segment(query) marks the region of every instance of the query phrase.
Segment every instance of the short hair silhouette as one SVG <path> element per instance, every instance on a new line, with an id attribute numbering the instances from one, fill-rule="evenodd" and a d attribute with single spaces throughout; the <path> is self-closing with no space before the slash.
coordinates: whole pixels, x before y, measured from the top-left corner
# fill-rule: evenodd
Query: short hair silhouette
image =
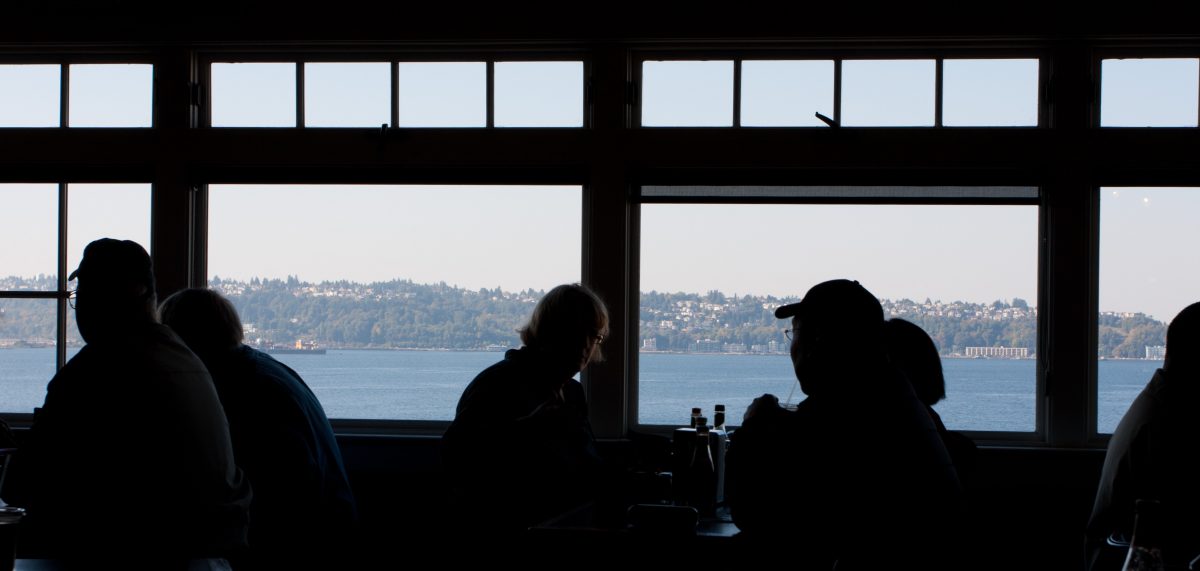
<path id="1" fill-rule="evenodd" d="M 159 309 L 162 322 L 176 332 L 192 350 L 200 354 L 231 349 L 241 344 L 244 338 L 243 326 L 233 304 L 227 299 L 216 292 L 208 289 L 186 289 L 175 293 L 164 300 Z"/>
<path id="2" fill-rule="evenodd" d="M 934 342 L 926 332 L 914 323 L 898 318 L 892 318 L 885 325 L 889 359 L 908 379 L 919 399 L 927 406 L 931 406 L 945 398 L 945 381 L 943 373 L 941 359 Z"/>
<path id="3" fill-rule="evenodd" d="M 1200 367 L 1200 339 L 1200 301 L 1186 307 L 1171 321 L 1167 329 L 1166 346 L 1165 368 L 1185 368 L 1192 369 Z"/>
<path id="4" fill-rule="evenodd" d="M 564 284 L 551 289 L 537 304 L 528 323 L 519 330 L 521 340 L 524 345 L 533 349 L 574 355 L 587 349 L 591 338 L 605 334 L 608 327 L 609 317 L 605 305 L 595 293 L 581 284 Z"/>

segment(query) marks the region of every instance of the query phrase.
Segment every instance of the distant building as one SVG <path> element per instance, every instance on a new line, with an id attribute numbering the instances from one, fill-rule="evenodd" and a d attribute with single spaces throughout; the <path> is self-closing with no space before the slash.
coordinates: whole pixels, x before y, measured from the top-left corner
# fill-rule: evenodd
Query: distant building
<path id="1" fill-rule="evenodd" d="M 747 353 L 747 346 L 742 343 L 725 343 L 722 348 L 723 352 L 728 353 Z"/>
<path id="2" fill-rule="evenodd" d="M 964 356 L 970 358 L 995 358 L 1024 359 L 1029 357 L 1029 349 L 1022 347 L 965 347 Z"/>
<path id="3" fill-rule="evenodd" d="M 769 352 L 774 353 L 782 352 L 783 348 L 781 344 L 776 340 L 772 340 L 767 343 L 767 348 Z"/>
<path id="4" fill-rule="evenodd" d="M 718 353 L 722 352 L 723 347 L 721 342 L 709 339 L 703 339 L 689 345 L 689 351 L 696 353 Z"/>
<path id="5" fill-rule="evenodd" d="M 652 337 L 643 339 L 641 349 L 645 351 L 657 351 L 657 338 Z"/>
<path id="6" fill-rule="evenodd" d="M 1166 347 L 1161 345 L 1155 346 L 1145 346 L 1145 360 L 1155 360 L 1160 361 L 1165 360 L 1166 352 Z"/>

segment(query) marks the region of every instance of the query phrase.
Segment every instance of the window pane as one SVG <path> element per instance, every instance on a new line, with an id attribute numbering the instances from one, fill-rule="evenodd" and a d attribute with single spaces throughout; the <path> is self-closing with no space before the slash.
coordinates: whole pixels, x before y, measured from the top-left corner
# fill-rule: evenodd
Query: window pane
<path id="1" fill-rule="evenodd" d="M 0 245 L 0 271 L 0 290 L 57 290 L 55 279 L 57 275 L 58 201 L 58 190 L 56 184 L 0 184 L 0 204 L 5 205 L 0 211 Z"/>
<path id="2" fill-rule="evenodd" d="M 1038 59 L 979 60 L 949 59 L 943 61 L 943 124 L 947 126 L 1036 126 L 1038 122 Z"/>
<path id="3" fill-rule="evenodd" d="M 1114 127 L 1196 127 L 1200 70 L 1197 59 L 1149 59 L 1103 60 L 1101 75 L 1101 126 Z"/>
<path id="4" fill-rule="evenodd" d="M 1103 188 L 1101 192 L 1099 309 L 1098 353 L 1102 360 L 1098 364 L 1098 432 L 1111 433 L 1132 401 L 1147 383 L 1156 368 L 1161 367 L 1166 325 L 1185 307 L 1200 300 L 1200 255 L 1194 247 L 1200 240 L 1200 229 L 1194 221 L 1200 212 L 1200 188 Z"/>
<path id="5" fill-rule="evenodd" d="M 309 127 L 376 127 L 390 123 L 391 79 L 390 63 L 305 63 L 305 125 Z"/>
<path id="6" fill-rule="evenodd" d="M 930 333 L 943 356 L 948 397 L 935 406 L 949 427 L 962 430 L 1034 431 L 1035 425 L 1035 389 L 1036 311 L 1029 301 L 1036 299 L 1038 216 L 1037 206 L 959 205 L 812 205 L 644 204 L 641 208 L 641 283 L 638 423 L 675 424 L 685 421 L 690 407 L 726 404 L 735 424 L 753 398 L 767 391 L 794 404 L 804 398 L 797 385 L 782 331 L 790 323 L 773 317 L 776 306 L 793 301 L 818 282 L 841 277 L 857 279 L 881 299 L 886 313 L 912 321 Z M 1006 348 L 1026 357 L 1021 359 L 970 359 L 967 354 L 988 352 L 984 348 Z M 780 248 L 790 251 L 781 259 Z"/>
<path id="7" fill-rule="evenodd" d="M 936 70 L 934 60 L 848 60 L 843 62 L 842 89 L 842 124 L 849 126 L 934 126 Z"/>
<path id="8" fill-rule="evenodd" d="M 496 62 L 495 67 L 495 125 L 499 127 L 583 127 L 583 62 Z"/>
<path id="9" fill-rule="evenodd" d="M 486 64 L 482 62 L 450 62 L 446 63 L 400 63 L 398 72 L 399 92 L 399 126 L 404 127 L 486 127 L 486 93 L 487 87 Z"/>
<path id="10" fill-rule="evenodd" d="M 647 61 L 643 63 L 642 108 L 642 126 L 673 126 L 677 127 L 696 126 L 732 126 L 733 94 L 733 61 Z"/>
<path id="11" fill-rule="evenodd" d="M 526 320 L 541 292 L 558 284 L 580 281 L 581 189 L 577 187 L 211 185 L 209 192 L 209 284 L 229 296 L 240 312 L 249 342 L 280 347 L 310 346 L 328 350 L 323 355 L 311 351 L 277 355 L 305 378 L 332 418 L 451 420 L 463 388 L 484 368 L 502 358 L 501 350 L 520 345 L 516 330 Z"/>
<path id="12" fill-rule="evenodd" d="M 92 241 L 101 238 L 127 239 L 137 242 L 150 252 L 150 184 L 69 184 L 68 189 L 68 252 L 67 267 L 69 273 L 77 268 L 85 247 Z"/>
<path id="13" fill-rule="evenodd" d="M 60 127 L 61 69 L 59 65 L 0 65 L 0 127 Z"/>
<path id="14" fill-rule="evenodd" d="M 832 61 L 742 61 L 742 74 L 741 123 L 745 126 L 826 126 L 814 115 L 817 111 L 828 117 L 833 117 L 833 78 L 834 66 Z"/>
<path id="15" fill-rule="evenodd" d="M 69 127 L 152 127 L 153 66 L 148 64 L 103 64 L 99 65 L 71 65 L 69 89 Z"/>
<path id="16" fill-rule="evenodd" d="M 56 371 L 55 342 L 56 316 L 56 302 L 50 299 L 10 299 L 0 298 L 0 394 L 5 395 L 0 401 L 0 412 L 32 413 L 34 408 L 43 404 L 47 384 Z"/>
<path id="17" fill-rule="evenodd" d="M 294 63 L 213 63 L 211 67 L 211 125 L 215 127 L 296 127 L 296 68 Z"/>

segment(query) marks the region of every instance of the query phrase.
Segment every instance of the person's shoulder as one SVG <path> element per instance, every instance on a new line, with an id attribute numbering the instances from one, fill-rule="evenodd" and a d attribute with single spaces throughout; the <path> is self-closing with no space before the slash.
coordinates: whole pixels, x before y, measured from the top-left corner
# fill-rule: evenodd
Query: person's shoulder
<path id="1" fill-rule="evenodd" d="M 765 408 L 743 423 L 743 425 L 733 432 L 732 439 L 736 441 L 741 441 L 763 439 L 789 439 L 802 430 L 802 426 L 810 413 L 811 406 L 805 407 L 802 402 L 795 410 L 789 410 L 777 406 Z"/>
<path id="2" fill-rule="evenodd" d="M 475 376 L 471 384 L 481 388 L 504 383 L 518 375 L 528 364 L 523 356 L 515 350 L 510 350 L 503 359 L 489 366 Z"/>
<path id="3" fill-rule="evenodd" d="M 253 368 L 256 373 L 280 379 L 299 380 L 300 376 L 292 368 L 270 355 L 264 352 L 242 344 L 235 352 L 235 358 Z"/>
<path id="4" fill-rule="evenodd" d="M 480 415 L 488 416 L 497 411 L 508 407 L 507 403 L 512 397 L 513 389 L 512 385 L 513 379 L 519 377 L 521 364 L 507 357 L 489 366 L 475 376 L 464 389 L 456 409 L 456 421 Z"/>
<path id="5" fill-rule="evenodd" d="M 286 400 L 291 402 L 300 409 L 319 405 L 315 396 L 295 370 L 266 353 L 247 346 L 243 345 L 234 352 L 234 359 L 241 364 L 234 369 L 241 371 L 242 378 L 236 379 L 241 393 L 251 393 L 246 395 L 255 400 L 265 399 L 275 403 Z"/>
<path id="6" fill-rule="evenodd" d="M 563 390 L 564 398 L 569 401 L 574 400 L 585 400 L 585 392 L 583 386 L 578 380 L 571 378 L 564 383 Z"/>
<path id="7" fill-rule="evenodd" d="M 197 375 L 209 377 L 208 371 L 200 360 L 171 329 L 161 324 L 153 324 L 144 329 L 138 339 L 130 341 L 137 345 L 135 349 L 139 353 L 137 357 L 148 367 L 152 367 L 162 371 L 183 375 Z"/>

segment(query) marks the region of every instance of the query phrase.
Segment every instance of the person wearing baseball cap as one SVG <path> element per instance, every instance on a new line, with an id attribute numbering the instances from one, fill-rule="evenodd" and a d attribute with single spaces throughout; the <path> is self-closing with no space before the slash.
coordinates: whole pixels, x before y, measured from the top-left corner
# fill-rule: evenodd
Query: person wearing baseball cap
<path id="1" fill-rule="evenodd" d="M 135 568 L 180 568 L 190 560 L 220 558 L 245 547 L 249 487 L 234 463 L 227 422 L 211 379 L 203 364 L 170 330 L 157 322 L 154 272 L 149 255 L 136 242 L 104 238 L 88 244 L 78 269 L 69 276 L 79 282 L 71 301 L 85 346 L 50 380 L 44 405 L 36 410 L 27 445 L 22 451 L 30 473 L 29 536 L 46 557 L 66 560 L 85 568 L 129 562 Z"/>
<path id="2" fill-rule="evenodd" d="M 778 307 L 775 317 L 792 320 L 787 331 L 794 372 L 806 397 L 793 411 L 782 408 L 773 394 L 762 395 L 748 407 L 742 426 L 733 433 L 726 463 L 726 496 L 734 521 L 750 542 L 762 542 L 764 547 L 784 541 L 798 554 L 802 567 L 850 569 L 889 568 L 909 563 L 925 568 L 949 566 L 951 557 L 939 546 L 958 518 L 961 491 L 954 468 L 928 414 L 903 376 L 889 363 L 885 343 L 883 310 L 877 298 L 856 281 L 840 279 L 815 284 L 799 302 Z"/>

